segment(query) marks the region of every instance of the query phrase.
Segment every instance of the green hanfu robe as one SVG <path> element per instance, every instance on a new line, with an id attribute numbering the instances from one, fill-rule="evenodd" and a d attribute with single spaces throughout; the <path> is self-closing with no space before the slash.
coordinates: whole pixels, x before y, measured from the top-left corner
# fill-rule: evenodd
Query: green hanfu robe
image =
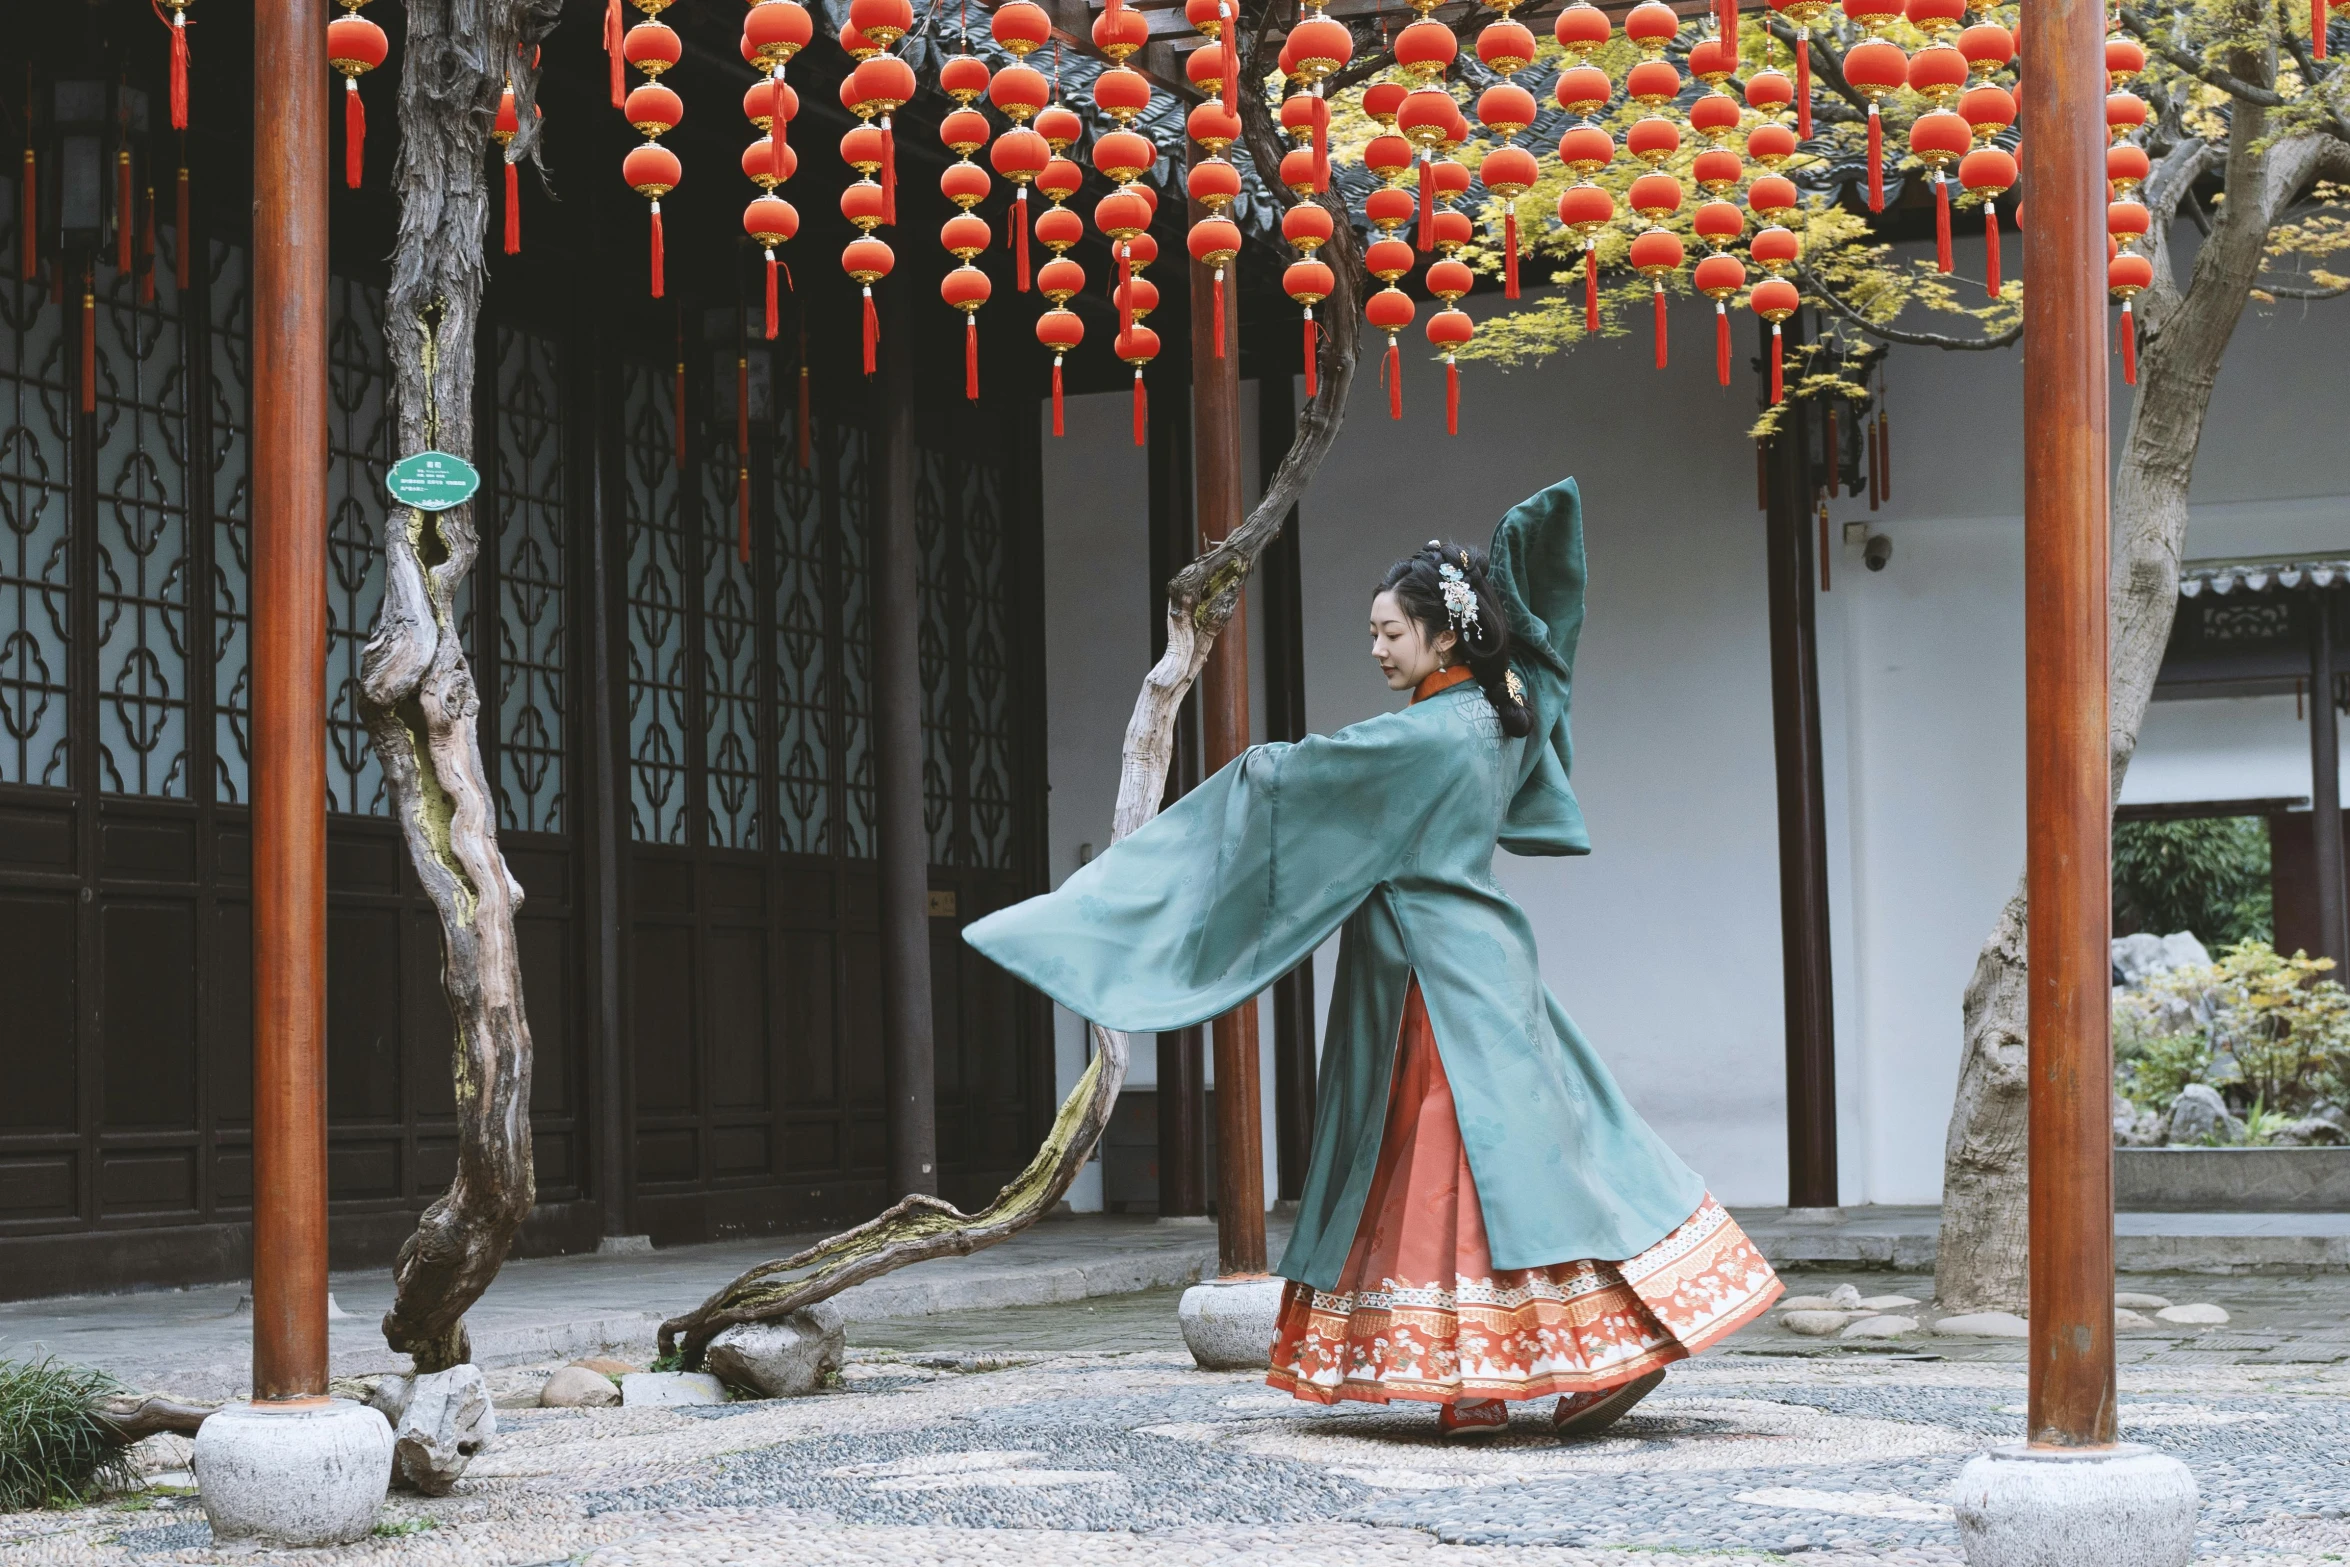
<path id="1" fill-rule="evenodd" d="M 1254 747 L 1049 893 L 986 917 L 964 932 L 974 947 L 1074 1012 L 1114 1030 L 1146 1034 L 1199 1024 L 1260 993 L 1338 930 L 1343 934 L 1321 1058 L 1311 1166 L 1281 1274 L 1321 1291 L 1336 1288 L 1374 1177 L 1408 983 L 1419 978 L 1497 1269 L 1536 1268 L 1578 1259 L 1631 1259 L 1668 1235 L 1705 1201 L 1704 1183 L 1644 1124 L 1541 979 L 1530 921 L 1492 876 L 1496 845 L 1525 856 L 1589 853 L 1582 813 L 1568 782 L 1571 667 L 1584 612 L 1585 566 L 1578 490 L 1568 478 L 1512 509 L 1495 533 L 1490 557 L 1535 723 L 1527 738 L 1510 739 L 1474 681 L 1329 735 Z"/>

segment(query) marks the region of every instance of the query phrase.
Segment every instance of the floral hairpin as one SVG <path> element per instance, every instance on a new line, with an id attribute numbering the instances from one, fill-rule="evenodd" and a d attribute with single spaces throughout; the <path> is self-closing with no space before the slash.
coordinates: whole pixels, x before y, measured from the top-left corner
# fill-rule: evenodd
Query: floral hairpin
<path id="1" fill-rule="evenodd" d="M 1479 624 L 1479 612 L 1475 593 L 1461 568 L 1444 562 L 1439 565 L 1440 589 L 1450 625 L 1455 631 L 1464 631 Z"/>

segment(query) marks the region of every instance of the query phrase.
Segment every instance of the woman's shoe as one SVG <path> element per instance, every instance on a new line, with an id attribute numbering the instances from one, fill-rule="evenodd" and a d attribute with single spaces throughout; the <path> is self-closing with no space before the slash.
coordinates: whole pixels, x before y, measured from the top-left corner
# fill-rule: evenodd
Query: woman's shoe
<path id="1" fill-rule="evenodd" d="M 1447 1438 L 1472 1439 L 1489 1437 L 1507 1430 L 1509 1420 L 1507 1405 L 1503 1400 L 1487 1398 L 1463 1400 L 1442 1405 L 1439 1414 L 1439 1432 Z"/>
<path id="2" fill-rule="evenodd" d="M 1665 1371 L 1660 1368 L 1632 1381 L 1607 1389 L 1560 1396 L 1553 1417 L 1554 1432 L 1561 1436 L 1583 1437 L 1597 1434 L 1617 1422 L 1664 1380 Z"/>

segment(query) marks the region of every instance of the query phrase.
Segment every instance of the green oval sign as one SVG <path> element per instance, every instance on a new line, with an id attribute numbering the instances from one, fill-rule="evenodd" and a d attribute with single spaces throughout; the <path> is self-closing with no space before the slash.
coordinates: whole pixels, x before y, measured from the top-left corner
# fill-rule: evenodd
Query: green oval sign
<path id="1" fill-rule="evenodd" d="M 460 457 L 445 452 L 425 451 L 399 460 L 387 472 L 387 488 L 399 503 L 422 510 L 435 512 L 467 502 L 480 487 L 480 475 L 472 465 Z"/>

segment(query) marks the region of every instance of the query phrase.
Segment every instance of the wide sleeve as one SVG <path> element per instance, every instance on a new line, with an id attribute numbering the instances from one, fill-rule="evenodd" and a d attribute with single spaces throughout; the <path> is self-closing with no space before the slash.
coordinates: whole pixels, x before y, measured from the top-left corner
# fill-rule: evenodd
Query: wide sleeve
<path id="1" fill-rule="evenodd" d="M 1444 744 L 1444 729 L 1399 711 L 1353 726 L 1335 735 L 1253 747 L 1152 821 L 1074 873 L 1059 889 L 977 920 L 963 934 L 977 950 L 1081 1016 L 1125 1033 L 1173 1030 L 1218 1016 L 1263 990 L 1314 950 L 1412 853 L 1431 814 L 1443 804 L 1462 748 Z"/>
<path id="2" fill-rule="evenodd" d="M 1497 528 L 1490 552 L 1494 584 L 1507 605 L 1514 651 L 1513 662 L 1524 684 L 1535 721 L 1521 755 L 1519 779 L 1499 835 L 1500 846 L 1520 855 L 1565 855 L 1589 853 L 1590 844 L 1581 809 L 1569 783 L 1572 753 L 1569 717 L 1573 663 L 1584 618 L 1586 568 L 1579 494 L 1575 480 L 1567 477 L 1511 509 Z"/>

